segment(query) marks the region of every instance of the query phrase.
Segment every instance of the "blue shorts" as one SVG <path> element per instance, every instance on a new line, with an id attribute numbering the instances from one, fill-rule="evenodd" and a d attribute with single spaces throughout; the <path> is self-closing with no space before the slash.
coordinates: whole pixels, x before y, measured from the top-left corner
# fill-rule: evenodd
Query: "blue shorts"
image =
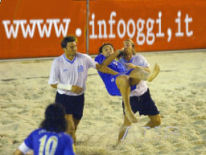
<path id="1" fill-rule="evenodd" d="M 120 90 L 118 88 L 116 84 L 116 78 L 121 75 L 129 75 L 130 74 L 132 70 L 133 70 L 135 69 L 130 69 L 128 72 L 120 73 L 116 75 L 112 76 L 112 77 L 107 83 L 106 85 L 105 83 L 106 87 L 106 88 L 108 92 L 111 96 L 121 96 Z M 136 85 L 130 87 L 131 89 L 131 91 L 135 89 L 136 89 Z"/>
<path id="2" fill-rule="evenodd" d="M 135 113 L 138 111 L 140 115 L 155 115 L 159 114 L 159 112 L 154 102 L 151 97 L 149 89 L 142 95 L 140 96 L 134 96 L 130 97 L 130 103 L 132 111 Z M 123 108 L 123 112 L 125 113 L 124 108 L 124 103 L 122 103 Z"/>
<path id="3" fill-rule="evenodd" d="M 63 94 L 59 94 L 58 91 L 56 94 L 55 103 L 63 105 L 63 106 L 65 109 L 66 114 L 72 114 L 75 119 L 79 120 L 81 119 L 83 115 L 84 101 L 84 94 L 77 96 L 71 96 Z"/>

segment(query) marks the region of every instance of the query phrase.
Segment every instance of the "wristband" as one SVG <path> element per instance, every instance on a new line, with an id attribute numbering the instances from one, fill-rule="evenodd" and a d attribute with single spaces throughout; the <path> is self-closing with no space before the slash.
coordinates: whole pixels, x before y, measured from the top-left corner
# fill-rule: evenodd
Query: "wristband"
<path id="1" fill-rule="evenodd" d="M 67 90 L 71 90 L 72 86 L 73 85 L 67 84 L 58 84 L 57 87 L 58 89 Z"/>

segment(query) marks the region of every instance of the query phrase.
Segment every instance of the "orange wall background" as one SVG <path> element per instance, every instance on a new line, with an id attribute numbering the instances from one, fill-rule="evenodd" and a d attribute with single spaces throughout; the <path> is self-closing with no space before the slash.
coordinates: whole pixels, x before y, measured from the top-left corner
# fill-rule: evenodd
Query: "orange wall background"
<path id="1" fill-rule="evenodd" d="M 89 30 L 89 54 L 97 54 L 99 46 L 106 42 L 111 42 L 117 48 L 121 48 L 123 40 L 128 38 L 132 38 L 138 51 L 174 50 L 183 49 L 187 49 L 206 48 L 206 17 L 206 1 L 204 0 L 145 0 L 91 0 L 89 4 L 89 20 L 88 24 Z M 34 57 L 58 56 L 63 52 L 60 46 L 60 43 L 64 35 L 78 35 L 78 51 L 86 54 L 86 12 L 86 0 L 43 0 L 30 1 L 28 0 L 2 0 L 0 6 L 0 59 Z M 51 33 L 40 33 L 44 28 Z M 62 29 L 63 31 L 59 34 L 56 32 Z M 12 26 L 16 33 L 12 33 Z M 26 31 L 30 30 L 30 35 Z M 82 32 L 78 34 L 77 31 Z"/>
<path id="2" fill-rule="evenodd" d="M 29 24 L 30 20 L 35 20 L 40 19 L 44 21 L 39 24 L 43 30 L 43 25 L 46 25 L 49 29 L 49 24 L 46 20 L 53 19 L 58 19 L 60 23 L 55 23 L 59 28 L 61 23 L 65 29 L 67 23 L 62 21 L 70 19 L 67 34 L 75 35 L 76 29 L 79 28 L 82 30 L 82 35 L 78 39 L 81 44 L 77 45 L 80 51 L 86 51 L 86 39 L 85 35 L 86 27 L 86 1 L 62 0 L 37 0 L 33 1 L 27 0 L 2 0 L 0 7 L 0 59 L 9 58 L 14 58 L 37 57 L 54 56 L 61 55 L 62 51 L 60 44 L 63 37 L 63 33 L 59 36 L 56 35 L 54 24 L 51 27 L 51 32 L 48 38 L 45 34 L 41 37 L 38 29 L 36 24 L 34 34 L 32 38 L 27 34 L 27 38 L 24 38 L 20 24 L 19 29 L 16 39 L 12 35 L 9 39 L 6 34 L 5 28 L 2 22 L 8 20 L 12 23 L 7 25 L 10 29 L 11 24 L 13 24 L 15 29 L 16 25 L 14 24 L 14 20 L 26 20 L 27 23 L 23 25 L 25 28 L 28 24 L 32 30 L 32 24 Z"/>
<path id="3" fill-rule="evenodd" d="M 202 48 L 206 48 L 206 17 L 205 19 L 206 11 L 206 0 L 140 0 L 106 0 L 102 1 L 91 1 L 90 6 L 90 20 L 92 20 L 92 14 L 94 14 L 96 23 L 95 28 L 95 34 L 99 34 L 98 20 L 106 20 L 108 38 L 96 39 L 90 39 L 90 50 L 92 54 L 96 53 L 100 45 L 101 47 L 102 42 L 110 42 L 114 44 L 116 48 L 121 48 L 124 39 L 131 38 L 135 42 L 136 50 L 141 51 L 171 50 L 189 49 Z M 121 24 L 120 20 L 123 20 L 125 24 L 125 29 L 129 28 L 130 34 L 128 36 L 128 31 L 120 37 L 117 32 L 119 23 L 119 31 L 123 33 L 123 24 Z M 115 22 L 112 26 L 113 35 L 114 33 L 116 38 L 109 38 L 110 31 L 110 26 L 109 22 L 111 15 Z M 178 31 L 178 25 L 175 21 L 178 17 L 178 12 L 181 12 L 180 21 L 181 35 L 175 36 Z M 159 12 L 161 12 L 161 31 L 165 35 L 162 37 L 156 35 L 159 31 L 159 25 L 157 21 L 159 18 Z M 151 32 L 153 36 L 146 34 L 148 33 L 147 22 L 153 20 L 154 23 Z M 142 32 L 140 30 L 142 29 L 137 28 L 137 24 L 138 20 L 144 20 L 145 23 Z M 185 19 L 187 20 L 188 29 L 186 32 L 186 26 Z M 92 26 L 91 25 L 89 31 L 91 35 L 92 30 Z M 149 39 L 144 41 L 142 35 Z M 144 33 L 142 34 L 138 34 L 138 31 Z M 151 21 L 149 25 L 150 27 Z"/>

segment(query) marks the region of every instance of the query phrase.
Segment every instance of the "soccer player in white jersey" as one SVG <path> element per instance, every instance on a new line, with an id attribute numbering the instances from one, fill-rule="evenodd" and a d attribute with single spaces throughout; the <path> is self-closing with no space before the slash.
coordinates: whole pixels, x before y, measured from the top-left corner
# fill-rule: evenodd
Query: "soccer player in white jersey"
<path id="1" fill-rule="evenodd" d="M 135 113 L 138 111 L 140 115 L 148 115 L 148 116 L 150 120 L 145 126 L 151 128 L 161 125 L 161 121 L 159 112 L 155 104 L 150 95 L 150 92 L 145 80 L 144 82 L 143 80 L 137 84 L 136 89 L 132 90 L 130 94 L 130 104 L 133 112 Z M 123 55 L 119 60 L 119 62 L 126 66 L 126 67 L 129 71 L 129 69 L 140 68 L 149 71 L 149 64 L 145 58 L 140 54 L 136 54 L 133 41 L 129 39 L 128 39 L 124 41 L 124 51 Z M 131 123 L 124 114 L 124 121 L 120 129 L 118 140 L 118 143 L 122 141 L 126 136 L 129 128 L 131 125 Z M 122 102 L 123 110 L 124 112 L 124 105 Z"/>
<path id="2" fill-rule="evenodd" d="M 83 115 L 84 101 L 84 92 L 86 87 L 86 83 L 88 71 L 89 68 L 95 68 L 103 72 L 107 70 L 107 73 L 111 73 L 116 74 L 116 73 L 107 67 L 100 65 L 94 61 L 91 57 L 86 54 L 84 54 L 77 52 L 77 41 L 76 37 L 72 36 L 68 36 L 63 39 L 61 43 L 61 46 L 65 53 L 54 59 L 51 69 L 49 80 L 48 84 L 49 83 L 52 87 L 57 89 L 56 95 L 55 102 L 63 105 L 66 111 L 66 119 L 68 123 L 67 133 L 71 135 L 75 143 L 76 141 L 76 137 L 75 132 L 76 134 L 77 127 Z"/>
<path id="3" fill-rule="evenodd" d="M 45 118 L 42 122 L 39 128 L 33 131 L 24 141 L 18 148 L 14 153 L 14 155 L 21 155 L 25 154 L 31 150 L 32 150 L 34 155 L 75 155 L 74 146 L 72 138 L 67 134 L 65 133 L 67 125 L 66 126 L 67 123 L 65 119 L 65 109 L 59 104 L 49 104 L 45 111 Z"/>

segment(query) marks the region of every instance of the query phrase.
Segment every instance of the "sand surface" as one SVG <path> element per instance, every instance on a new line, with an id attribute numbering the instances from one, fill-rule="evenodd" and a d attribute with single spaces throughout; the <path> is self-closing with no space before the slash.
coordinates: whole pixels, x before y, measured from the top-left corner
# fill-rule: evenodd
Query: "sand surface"
<path id="1" fill-rule="evenodd" d="M 136 115 L 139 119 L 138 123 L 132 125 L 130 129 L 127 137 L 123 143 L 117 147 L 114 147 L 118 135 L 118 131 L 123 120 L 123 116 L 120 97 L 113 97 L 108 94 L 100 78 L 95 69 L 90 69 L 87 84 L 87 90 L 85 94 L 85 105 L 84 116 L 79 126 L 77 133 L 77 146 L 76 144 L 77 155 L 128 155 L 175 154 L 185 154 L 189 155 L 200 154 L 206 154 L 206 51 L 194 51 L 196 52 L 168 53 L 143 53 L 152 66 L 154 63 L 158 62 L 161 68 L 160 74 L 152 83 L 148 83 L 152 97 L 156 103 L 161 115 L 162 122 L 161 127 L 147 130 L 143 127 L 149 119 L 145 116 Z M 48 78 L 52 60 L 26 60 L 22 59 L 17 61 L 0 62 L 0 155 L 10 155 L 31 131 L 37 128 L 43 118 L 45 107 L 49 104 L 54 101 L 55 91 L 48 84 Z"/>

